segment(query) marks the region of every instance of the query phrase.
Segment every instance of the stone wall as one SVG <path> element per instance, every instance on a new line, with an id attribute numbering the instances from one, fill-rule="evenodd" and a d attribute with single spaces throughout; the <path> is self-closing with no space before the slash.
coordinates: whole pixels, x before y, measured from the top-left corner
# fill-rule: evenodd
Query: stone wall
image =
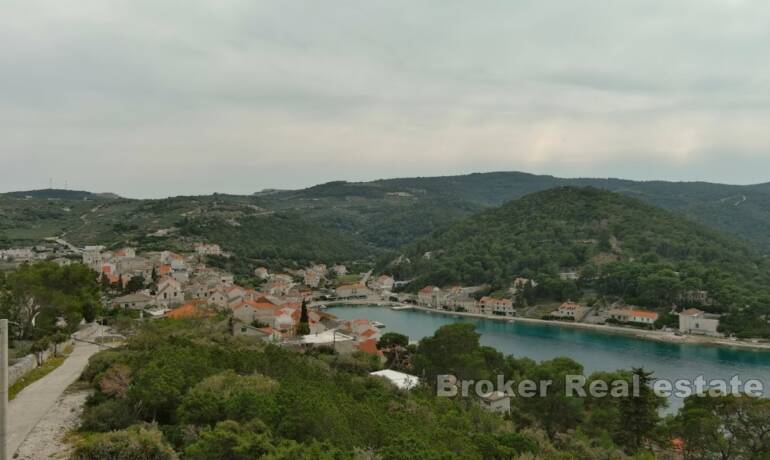
<path id="1" fill-rule="evenodd" d="M 11 386 L 22 377 L 31 371 L 38 367 L 37 357 L 33 354 L 30 354 L 20 359 L 13 365 L 8 367 L 8 386 Z M 53 356 L 54 352 L 54 345 L 51 345 L 46 351 L 42 353 L 42 361 L 45 362 Z M 71 339 L 57 346 L 60 352 L 73 344 L 73 340 Z"/>

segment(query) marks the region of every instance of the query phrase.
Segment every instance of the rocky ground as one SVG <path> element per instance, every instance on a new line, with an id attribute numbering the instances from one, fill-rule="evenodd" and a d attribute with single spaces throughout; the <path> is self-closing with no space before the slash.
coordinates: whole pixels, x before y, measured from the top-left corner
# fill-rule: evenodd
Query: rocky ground
<path id="1" fill-rule="evenodd" d="M 76 428 L 85 402 L 91 390 L 80 388 L 71 388 L 64 392 L 45 416 L 25 438 L 13 458 L 19 460 L 67 459 L 71 456 L 72 446 L 67 444 L 64 439 L 68 432 Z"/>

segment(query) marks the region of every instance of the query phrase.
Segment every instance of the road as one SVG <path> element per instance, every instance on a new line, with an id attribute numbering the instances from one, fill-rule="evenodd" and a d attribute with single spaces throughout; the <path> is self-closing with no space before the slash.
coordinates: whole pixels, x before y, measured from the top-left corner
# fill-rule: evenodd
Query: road
<path id="1" fill-rule="evenodd" d="M 76 341 L 72 353 L 59 367 L 43 378 L 26 387 L 16 398 L 9 403 L 9 414 L 8 451 L 12 458 L 26 437 L 54 406 L 58 399 L 69 385 L 76 381 L 87 365 L 90 357 L 101 349 L 98 345 Z M 77 337 L 88 340 L 97 337 L 101 326 L 94 325 L 78 333 Z"/>

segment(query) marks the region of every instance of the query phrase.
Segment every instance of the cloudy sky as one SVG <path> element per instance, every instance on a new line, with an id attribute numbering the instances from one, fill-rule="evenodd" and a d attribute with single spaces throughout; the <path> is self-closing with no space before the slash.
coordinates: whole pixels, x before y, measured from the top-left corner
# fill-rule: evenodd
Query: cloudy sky
<path id="1" fill-rule="evenodd" d="M 513 170 L 559 175 L 752 183 L 770 181 L 770 3 L 766 0 L 471 1 L 435 0 L 278 0 L 76 0 L 3 0 L 0 6 L 0 191 L 45 188 L 52 177 L 55 185 L 141 197 L 219 192 L 248 193 L 264 188 L 295 188 L 331 180 L 457 174 L 478 171 Z"/>

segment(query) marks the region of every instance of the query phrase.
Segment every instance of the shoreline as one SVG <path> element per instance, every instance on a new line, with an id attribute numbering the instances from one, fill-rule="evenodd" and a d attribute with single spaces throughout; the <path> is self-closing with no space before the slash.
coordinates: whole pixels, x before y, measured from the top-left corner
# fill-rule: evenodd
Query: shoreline
<path id="1" fill-rule="evenodd" d="M 434 309 L 416 305 L 403 304 L 408 307 L 400 310 L 416 310 L 447 315 L 510 322 L 522 322 L 559 327 L 568 327 L 593 331 L 603 333 L 629 336 L 645 340 L 672 343 L 716 346 L 737 348 L 745 350 L 762 351 L 766 352 L 770 351 L 770 343 L 752 343 L 741 341 L 732 341 L 728 339 L 694 335 L 677 336 L 672 333 L 654 330 L 647 330 L 635 329 L 617 326 L 583 323 L 579 323 L 523 317 L 504 317 L 493 315 L 486 315 L 477 313 L 461 312 Z M 363 303 L 359 305 L 369 305 Z"/>

